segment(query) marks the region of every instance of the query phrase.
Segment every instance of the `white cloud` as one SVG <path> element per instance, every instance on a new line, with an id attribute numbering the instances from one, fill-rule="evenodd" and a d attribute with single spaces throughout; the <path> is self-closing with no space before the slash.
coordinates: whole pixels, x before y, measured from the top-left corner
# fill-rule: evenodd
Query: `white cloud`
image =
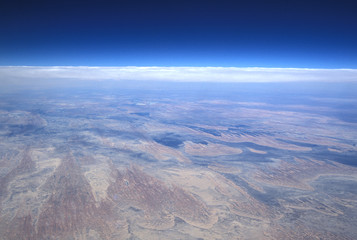
<path id="1" fill-rule="evenodd" d="M 8 78 L 25 79 L 62 79 L 97 80 L 150 80 L 171 81 L 194 82 L 281 82 L 304 81 L 341 82 L 357 82 L 357 69 L 319 69 L 297 68 L 265 68 L 253 67 L 247 68 L 225 67 L 137 67 L 133 66 L 123 67 L 93 67 L 81 66 L 77 67 L 69 66 L 54 66 L 48 67 L 26 66 L 0 66 L 0 81 Z"/>

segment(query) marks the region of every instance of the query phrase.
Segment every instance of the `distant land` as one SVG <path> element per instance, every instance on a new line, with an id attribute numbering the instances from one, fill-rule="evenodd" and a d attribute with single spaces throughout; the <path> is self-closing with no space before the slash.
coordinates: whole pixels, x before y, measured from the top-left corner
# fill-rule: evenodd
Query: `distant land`
<path id="1" fill-rule="evenodd" d="M 3 239 L 232 239 L 357 239 L 357 85 L 356 70 L 303 70 L 215 68 L 128 68 L 44 67 L 0 67 L 0 209 L 0 232 Z M 301 80 L 296 79 L 295 72 L 299 72 Z"/>

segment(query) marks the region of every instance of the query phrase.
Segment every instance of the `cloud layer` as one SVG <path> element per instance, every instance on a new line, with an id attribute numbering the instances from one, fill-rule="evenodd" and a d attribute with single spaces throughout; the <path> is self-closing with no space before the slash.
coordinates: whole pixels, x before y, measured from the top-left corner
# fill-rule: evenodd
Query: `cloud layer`
<path id="1" fill-rule="evenodd" d="M 133 66 L 123 67 L 96 67 L 78 66 L 80 67 L 66 66 L 41 67 L 33 66 L 0 66 L 0 81 L 13 78 L 20 79 L 67 79 L 90 80 L 150 80 L 167 81 L 190 82 L 284 82 L 307 81 L 332 82 L 357 82 L 357 69 L 318 69 L 296 68 L 247 68 L 225 67 L 137 67 Z"/>

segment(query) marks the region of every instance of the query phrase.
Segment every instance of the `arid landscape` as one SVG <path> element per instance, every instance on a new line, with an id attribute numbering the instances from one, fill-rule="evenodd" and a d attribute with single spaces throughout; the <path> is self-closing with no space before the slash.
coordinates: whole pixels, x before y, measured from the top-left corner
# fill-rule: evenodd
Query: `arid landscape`
<path id="1" fill-rule="evenodd" d="M 306 91 L 287 84 L 284 90 L 276 90 L 276 85 L 258 88 L 250 85 L 224 86 L 219 89 L 209 84 L 203 90 L 195 85 L 174 83 L 163 86 L 158 83 L 136 86 L 127 84 L 107 87 L 33 89 L 24 93 L 17 89 L 0 95 L 0 239 L 235 239 L 357 239 L 357 233 L 357 96 L 332 92 Z"/>

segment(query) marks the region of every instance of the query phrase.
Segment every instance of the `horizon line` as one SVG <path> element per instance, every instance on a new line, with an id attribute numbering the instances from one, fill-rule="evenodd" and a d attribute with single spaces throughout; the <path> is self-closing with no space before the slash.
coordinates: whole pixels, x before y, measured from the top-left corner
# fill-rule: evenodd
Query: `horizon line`
<path id="1" fill-rule="evenodd" d="M 109 65 L 105 66 L 97 65 L 0 65 L 0 68 L 7 67 L 42 67 L 46 68 L 57 67 L 78 67 L 99 68 L 122 68 L 126 67 L 145 68 L 226 68 L 247 69 L 251 69 L 249 68 L 256 69 L 291 69 L 312 70 L 357 70 L 357 68 L 330 68 L 320 67 L 322 68 L 314 67 L 269 67 L 251 66 L 247 67 L 235 66 L 209 66 L 211 65 L 203 66 L 191 66 L 187 65 L 183 66 L 167 65 L 163 66 L 157 65 Z"/>
<path id="2" fill-rule="evenodd" d="M 70 79 L 99 81 L 104 80 L 138 80 L 145 81 L 152 80 L 182 82 L 309 82 L 313 81 L 324 82 L 357 82 L 357 69 L 350 69 L 342 68 L 338 69 L 320 68 L 278 68 L 256 67 L 207 67 L 173 66 L 169 67 L 155 66 L 27 66 L 0 66 L 0 78 L 11 79 L 57 79 Z"/>

